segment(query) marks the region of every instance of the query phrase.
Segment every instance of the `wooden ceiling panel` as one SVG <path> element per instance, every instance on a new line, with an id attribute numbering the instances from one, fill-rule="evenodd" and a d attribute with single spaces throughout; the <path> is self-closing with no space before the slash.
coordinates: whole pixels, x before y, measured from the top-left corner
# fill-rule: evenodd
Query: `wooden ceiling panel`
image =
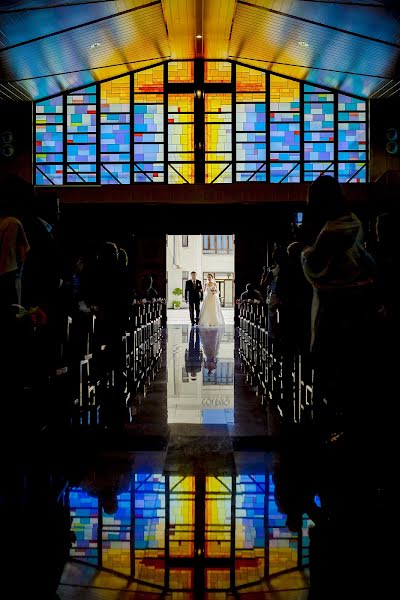
<path id="1" fill-rule="evenodd" d="M 400 54 L 400 48 L 393 44 L 384 44 L 370 40 L 363 36 L 354 36 L 340 30 L 335 24 L 334 28 L 323 26 L 263 10 L 256 6 L 238 1 L 229 49 L 229 57 L 280 73 L 363 96 L 369 96 L 380 82 L 379 77 L 390 79 L 395 73 Z M 305 48 L 299 42 L 308 44 Z"/>
<path id="2" fill-rule="evenodd" d="M 6 87 L 18 81 L 31 95 L 34 88 L 33 99 L 42 98 L 70 88 L 93 83 L 94 81 L 118 75 L 168 57 L 170 53 L 167 33 L 160 1 L 143 3 L 133 2 L 112 2 L 111 4 L 123 9 L 101 20 L 89 20 L 81 9 L 81 23 L 66 31 L 42 37 L 32 35 L 21 44 L 7 49 L 0 49 L 1 67 L 1 79 Z M 136 6 L 144 7 L 134 11 L 130 10 Z M 100 44 L 92 49 L 91 44 Z M 30 80 L 30 86 L 25 87 Z"/>
<path id="3" fill-rule="evenodd" d="M 204 9 L 204 53 L 206 58 L 211 58 L 226 59 L 228 55 L 229 39 L 235 12 L 236 0 L 205 0 Z"/>
<path id="4" fill-rule="evenodd" d="M 169 38 L 171 59 L 186 59 L 195 57 L 196 15 L 196 1 L 200 2 L 203 0 L 162 0 L 162 5 Z"/>
<path id="5" fill-rule="evenodd" d="M 214 59 L 230 58 L 279 73 L 367 97 L 400 96 L 400 6 L 397 0 L 88 0 L 15 0 L 0 2 L 0 99 L 37 99 L 118 75 L 167 59 L 191 59 L 197 56 Z"/>

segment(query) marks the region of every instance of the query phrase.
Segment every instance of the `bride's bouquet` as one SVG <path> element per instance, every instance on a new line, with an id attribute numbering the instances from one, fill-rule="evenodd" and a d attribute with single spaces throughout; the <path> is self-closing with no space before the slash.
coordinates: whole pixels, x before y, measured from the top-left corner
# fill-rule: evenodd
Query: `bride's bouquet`
<path id="1" fill-rule="evenodd" d="M 217 286 L 213 284 L 210 288 L 211 293 L 214 295 L 218 295 L 218 290 Z"/>

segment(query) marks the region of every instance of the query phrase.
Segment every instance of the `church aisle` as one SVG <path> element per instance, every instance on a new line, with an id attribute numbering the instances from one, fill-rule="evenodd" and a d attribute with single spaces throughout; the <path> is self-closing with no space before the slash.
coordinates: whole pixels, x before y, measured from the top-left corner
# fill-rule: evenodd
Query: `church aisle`
<path id="1" fill-rule="evenodd" d="M 105 452 L 96 458 L 80 483 L 76 481 L 69 491 L 72 528 L 77 538 L 71 549 L 71 560 L 66 566 L 58 593 L 61 600 L 130 598 L 169 598 L 180 600 L 278 597 L 282 600 L 306 600 L 308 593 L 309 540 L 307 530 L 309 520 L 305 515 L 301 532 L 290 532 L 285 525 L 286 516 L 280 512 L 275 496 L 275 471 L 279 462 L 278 455 L 266 449 L 267 419 L 258 399 L 246 383 L 235 353 L 235 329 L 229 324 L 222 330 L 212 329 L 206 330 L 170 324 L 167 331 L 165 362 L 137 408 L 134 422 L 126 427 L 138 437 L 156 434 L 165 441 L 157 449 Z"/>

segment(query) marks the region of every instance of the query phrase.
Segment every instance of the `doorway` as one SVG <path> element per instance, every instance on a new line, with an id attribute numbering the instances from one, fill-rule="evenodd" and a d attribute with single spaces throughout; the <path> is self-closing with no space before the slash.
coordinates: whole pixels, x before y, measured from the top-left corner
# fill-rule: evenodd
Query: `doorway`
<path id="1" fill-rule="evenodd" d="M 203 234 L 199 235 L 181 234 L 172 234 L 166 236 L 167 251 L 166 255 L 167 285 L 166 294 L 169 320 L 178 323 L 184 323 L 189 322 L 188 306 L 184 297 L 186 281 L 191 278 L 191 272 L 196 271 L 196 277 L 204 286 L 208 273 L 212 274 L 218 285 L 222 306 L 230 321 L 230 311 L 233 317 L 235 298 L 235 234 Z"/>

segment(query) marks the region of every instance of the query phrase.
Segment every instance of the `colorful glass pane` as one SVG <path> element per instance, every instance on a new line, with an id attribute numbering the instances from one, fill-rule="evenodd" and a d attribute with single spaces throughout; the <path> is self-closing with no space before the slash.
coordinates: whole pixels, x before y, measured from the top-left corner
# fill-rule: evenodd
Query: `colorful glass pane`
<path id="1" fill-rule="evenodd" d="M 173 61 L 168 64 L 168 79 L 169 83 L 180 83 L 193 82 L 194 78 L 194 65 L 193 61 Z"/>
<path id="2" fill-rule="evenodd" d="M 96 104 L 96 99 L 97 89 L 95 85 L 67 95 L 67 170 L 66 175 L 67 179 L 67 183 L 74 183 L 78 184 L 89 183 L 97 183 L 96 171 L 97 131 L 96 116 L 97 111 Z"/>
<path id="3" fill-rule="evenodd" d="M 72 488 L 69 493 L 70 514 L 72 519 L 72 529 L 76 537 L 76 541 L 72 546 L 70 550 L 70 557 L 83 560 L 97 566 L 99 561 L 98 534 L 98 499 L 90 496 L 78 488 Z"/>
<path id="4" fill-rule="evenodd" d="M 159 65 L 159 66 L 134 73 L 134 93 L 146 93 L 163 92 L 164 86 L 164 69 L 163 65 Z"/>
<path id="5" fill-rule="evenodd" d="M 236 92 L 265 92 L 266 88 L 266 76 L 265 72 L 254 69 L 240 65 L 236 65 Z"/>
<path id="6" fill-rule="evenodd" d="M 195 504 L 195 478 L 191 476 L 184 477 L 176 476 L 170 476 L 170 557 L 185 557 L 189 558 L 194 556 L 194 526 Z"/>
<path id="7" fill-rule="evenodd" d="M 206 83 L 231 83 L 231 64 L 227 62 L 217 61 L 205 61 L 204 79 Z"/>
<path id="8" fill-rule="evenodd" d="M 232 477 L 206 477 L 205 516 L 205 557 L 220 558 L 229 557 L 230 553 L 231 521 L 231 501 Z"/>
<path id="9" fill-rule="evenodd" d="M 367 105 L 365 101 L 340 94 L 339 93 L 338 98 L 338 161 L 339 159 L 338 171 L 339 181 L 344 182 L 359 183 L 367 181 L 367 172 L 366 168 L 367 152 L 367 132 L 366 113 Z"/>
<path id="10" fill-rule="evenodd" d="M 100 161 L 102 166 L 100 172 L 102 184 L 130 183 L 130 100 L 130 77 L 126 76 L 101 84 L 101 122 Z"/>
<path id="11" fill-rule="evenodd" d="M 62 185 L 63 181 L 63 108 L 63 99 L 62 95 L 36 104 L 36 138 L 35 159 L 36 163 L 46 163 L 38 165 L 36 172 L 35 183 L 38 185 Z"/>
<path id="12" fill-rule="evenodd" d="M 304 177 L 305 181 L 312 181 L 318 177 L 322 173 L 334 171 L 335 148 L 334 95 L 325 90 L 309 85 L 305 85 L 304 102 Z"/>
<path id="13" fill-rule="evenodd" d="M 300 86 L 298 82 L 277 76 L 271 74 L 270 79 L 270 179 L 272 183 L 291 182 L 300 182 L 300 141 L 301 137 L 300 110 Z"/>

